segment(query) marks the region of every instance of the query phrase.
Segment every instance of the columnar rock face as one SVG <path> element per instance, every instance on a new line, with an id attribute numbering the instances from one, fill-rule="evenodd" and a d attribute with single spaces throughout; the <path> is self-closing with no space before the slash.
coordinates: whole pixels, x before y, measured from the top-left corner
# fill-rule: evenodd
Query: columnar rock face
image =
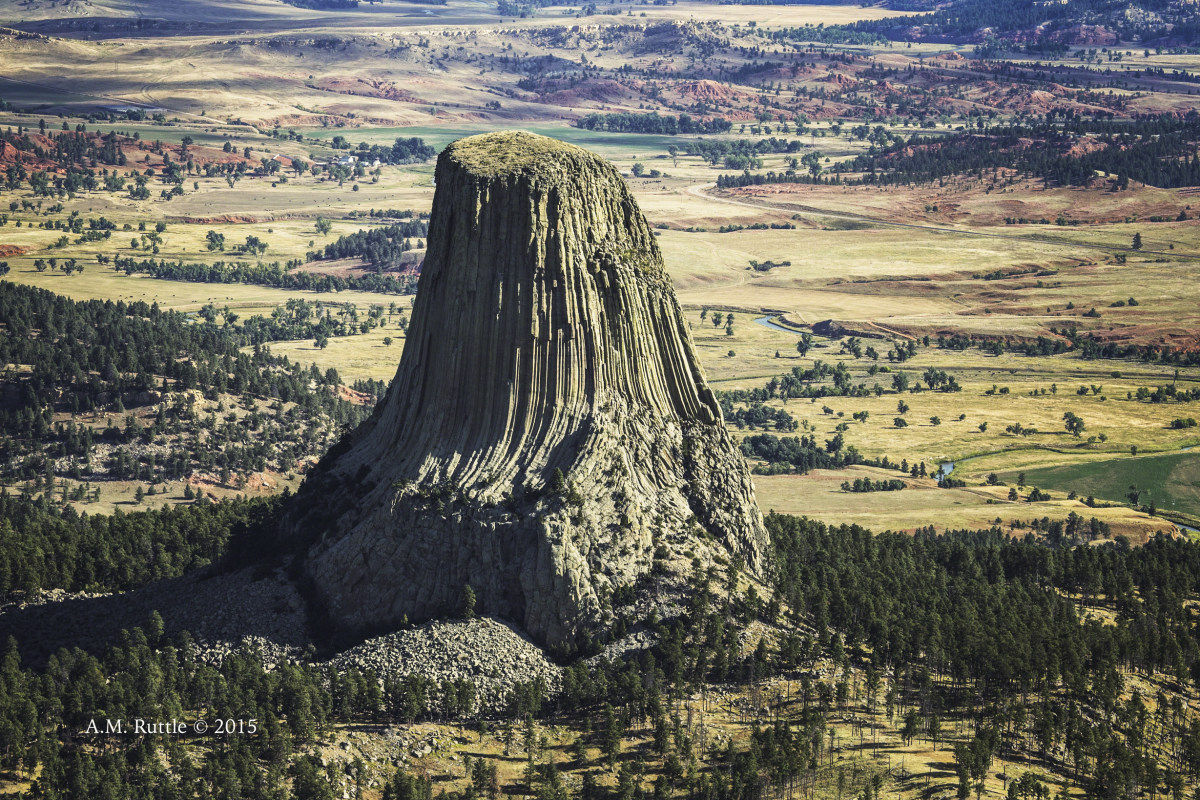
<path id="1" fill-rule="evenodd" d="M 306 569 L 330 618 L 340 628 L 365 632 L 457 611 L 465 584 L 473 588 L 479 612 L 510 618 L 542 643 L 570 649 L 601 623 L 602 596 L 648 572 L 656 545 L 707 542 L 742 558 L 752 572 L 762 565 L 766 536 L 745 464 L 723 426 L 718 405 L 701 372 L 654 237 L 619 173 L 604 160 L 582 149 L 530 133 L 506 132 L 463 138 L 439 156 L 427 252 L 401 363 L 387 395 L 372 418 L 330 453 L 309 480 L 288 526 L 307 543 Z"/>

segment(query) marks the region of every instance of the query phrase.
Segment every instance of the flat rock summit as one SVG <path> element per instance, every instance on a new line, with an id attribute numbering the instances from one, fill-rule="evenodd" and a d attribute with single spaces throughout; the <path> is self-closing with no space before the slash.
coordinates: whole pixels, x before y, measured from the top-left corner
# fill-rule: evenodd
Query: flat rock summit
<path id="1" fill-rule="evenodd" d="M 652 232 L 618 171 L 600 157 L 572 145 L 521 131 L 462 138 L 448 146 L 438 159 L 427 252 L 401 362 L 387 395 L 372 417 L 330 452 L 310 477 L 283 523 L 282 533 L 301 549 L 304 575 L 332 629 L 362 635 L 459 611 L 466 585 L 475 593 L 478 613 L 510 619 L 543 645 L 572 652 L 606 623 L 606 599 L 614 590 L 635 584 L 659 560 L 695 552 L 740 557 L 751 573 L 762 567 L 767 538 L 746 466 L 723 424 L 718 404 L 705 380 Z"/>

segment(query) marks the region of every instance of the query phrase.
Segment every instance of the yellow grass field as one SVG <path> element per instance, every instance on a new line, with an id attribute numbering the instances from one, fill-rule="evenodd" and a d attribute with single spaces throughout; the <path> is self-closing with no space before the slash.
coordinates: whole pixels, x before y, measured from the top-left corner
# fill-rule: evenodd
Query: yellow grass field
<path id="1" fill-rule="evenodd" d="M 930 526 L 940 531 L 955 529 L 981 529 L 997 525 L 1004 529 L 1019 532 L 1011 523 L 1044 517 L 1061 518 L 1073 512 L 1088 518 L 1095 517 L 1109 524 L 1114 535 L 1124 535 L 1136 543 L 1158 532 L 1173 534 L 1178 530 L 1170 521 L 1149 518 L 1128 508 L 1089 508 L 1083 502 L 1059 496 L 1052 501 L 1035 503 L 1007 501 L 1007 488 L 938 489 L 934 480 L 910 479 L 905 490 L 885 492 L 849 493 L 840 490 L 841 482 L 865 476 L 874 480 L 896 478 L 896 472 L 867 467 L 855 467 L 845 470 L 816 470 L 807 475 L 755 475 L 754 480 L 757 498 L 764 511 L 808 516 L 832 526 L 854 524 L 873 530 L 909 531 Z"/>
<path id="2" fill-rule="evenodd" d="M 697 46 L 724 38 L 747 51 L 723 67 L 795 55 L 804 49 L 761 34 L 784 26 L 840 24 L 897 13 L 851 6 L 646 5 L 583 18 L 573 6 L 542 7 L 526 20 L 508 20 L 465 0 L 434 7 L 388 1 L 346 12 L 306 11 L 305 34 L 339 43 L 325 48 L 295 37 L 283 7 L 259 0 L 241 4 L 227 29 L 203 28 L 212 7 L 185 0 L 163 11 L 171 36 L 28 39 L 0 36 L 0 57 L 9 65 L 0 93 L 14 101 L 44 100 L 37 113 L 0 112 L 0 126 L 79 125 L 137 133 L 143 143 L 193 141 L 207 154 L 246 154 L 252 165 L 279 154 L 319 163 L 339 154 L 333 137 L 381 146 L 414 135 L 439 148 L 456 137 L 496 129 L 525 128 L 581 144 L 602 154 L 621 170 L 653 227 L 707 376 L 717 390 L 755 389 L 791 369 L 841 361 L 875 395 L 789 401 L 785 409 L 820 443 L 859 411 L 869 420 L 848 423 L 844 440 L 866 456 L 933 464 L 955 460 L 966 490 L 909 489 L 895 497 L 844 498 L 832 477 L 760 476 L 763 506 L 908 530 L 924 520 L 973 526 L 989 522 L 998 490 L 980 488 L 989 474 L 1106 462 L 1140 453 L 1166 456 L 1198 443 L 1193 429 L 1169 427 L 1175 419 L 1199 416 L 1189 405 L 1128 400 L 1140 388 L 1200 386 L 1200 370 L 1126 361 L 1082 361 L 1073 354 L 1037 358 L 924 348 L 902 365 L 885 360 L 893 342 L 958 334 L 1018 341 L 1065 341 L 1067 329 L 1109 340 L 1190 349 L 1200 347 L 1200 291 L 1188 279 L 1200 255 L 1200 227 L 1194 211 L 1183 221 L 1164 222 L 1197 202 L 1194 189 L 1049 188 L 1039 181 L 994 175 L 991 183 L 960 177 L 920 186 L 860 187 L 783 184 L 717 191 L 716 178 L 738 170 L 684 152 L 693 141 L 756 141 L 768 135 L 792 144 L 790 152 L 764 152 L 756 171 L 797 169 L 791 158 L 818 152 L 824 169 L 870 150 L 851 115 L 803 104 L 805 89 L 821 88 L 842 109 L 841 85 L 870 90 L 865 58 L 854 69 L 823 59 L 809 71 L 768 76 L 763 86 L 711 79 L 675 80 L 693 66 L 685 53 L 638 49 L 640 36 Z M 391 166 L 340 182 L 285 168 L 270 178 L 187 175 L 180 196 L 163 203 L 155 176 L 149 201 L 97 190 L 55 202 L 18 190 L 9 199 L 42 205 L 13 209 L 0 232 L 10 279 L 81 299 L 153 300 L 163 307 L 194 313 L 209 303 L 241 315 L 268 314 L 291 298 L 342 304 L 410 307 L 411 298 L 364 292 L 299 292 L 254 285 L 189 283 L 126 275 L 96 261 L 96 256 L 209 263 L 242 259 L 231 247 L 253 235 L 267 244 L 263 262 L 302 260 L 338 237 L 376 224 L 363 216 L 377 209 L 429 211 L 434 191 L 432 163 Z M 307 340 L 273 343 L 273 352 L 338 372 L 345 381 L 392 378 L 405 341 L 398 325 L 317 345 Z M 721 107 L 736 118 L 729 134 L 700 137 L 587 131 L 571 124 L 589 112 L 666 112 Z M 900 74 L 917 63 L 941 79 L 963 72 L 970 48 L 919 43 L 846 48 Z M 579 94 L 554 85 L 535 88 L 510 61 L 518 56 L 629 74 Z M 820 336 L 806 359 L 795 353 L 798 332 L 758 324 L 760 317 L 808 327 L 831 319 L 869 338 L 880 360 L 854 359 Z M 871 365 L 919 377 L 929 366 L 952 373 L 963 391 L 895 395 L 890 372 L 867 373 Z M 111 240 L 56 246 L 62 231 L 40 227 L 73 214 L 117 221 Z M 953 133 L 967 118 L 949 111 L 927 121 L 887 120 L 882 126 L 897 136 Z M 86 121 L 72 111 L 131 103 L 164 111 L 160 120 Z M 805 109 L 804 134 L 752 111 L 773 97 Z M 1175 88 L 1122 92 L 1126 102 L 1169 107 Z M 1192 70 L 1195 57 L 1162 52 L 1138 65 Z M 131 151 L 130 169 L 162 168 L 163 156 L 152 147 Z M 49 258 L 78 260 L 85 271 L 69 276 L 34 265 Z M 124 0 L 96 0 L 115 19 L 131 19 L 139 11 Z M 156 253 L 139 239 L 139 225 L 167 224 Z M 736 316 L 731 335 L 700 317 L 703 310 Z M 1086 433 L 1077 440 L 1062 429 L 1066 412 L 1085 419 Z M 206 250 L 209 230 L 225 235 L 225 253 Z M 1115 523 L 1132 524 L 1133 510 L 1105 509 Z M 303 269 L 353 270 L 351 263 L 306 265 Z M 50 20 L 50 11 L 31 5 L 28 19 Z M 774 229 L 721 231 L 722 226 L 776 225 Z M 1038 433 L 1019 435 L 1004 430 L 1017 423 Z M 328 236 L 317 232 L 318 216 L 332 222 Z M 962 94 L 982 103 L 980 90 L 966 86 Z M 1042 506 L 1067 514 L 1068 500 Z M 1162 522 L 1138 517 L 1143 531 Z M 750 262 L 778 264 L 760 272 Z M 51 67 L 71 63 L 69 76 Z"/>

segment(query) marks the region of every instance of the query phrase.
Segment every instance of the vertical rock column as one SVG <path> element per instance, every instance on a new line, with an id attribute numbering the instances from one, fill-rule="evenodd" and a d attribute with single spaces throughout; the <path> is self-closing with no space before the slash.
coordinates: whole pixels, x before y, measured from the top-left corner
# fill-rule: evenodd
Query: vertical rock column
<path id="1" fill-rule="evenodd" d="M 722 424 L 720 410 L 704 379 L 654 237 L 619 173 L 603 159 L 578 147 L 524 132 L 504 132 L 466 138 L 451 144 L 439 157 L 427 252 L 401 363 L 387 395 L 371 419 L 324 459 L 302 491 L 284 527 L 308 548 L 306 568 L 332 621 L 362 633 L 455 611 L 464 583 L 473 586 L 480 611 L 510 618 L 543 643 L 568 649 L 602 623 L 601 596 L 649 571 L 655 542 L 705 536 L 755 569 L 761 564 L 767 538 L 745 465 Z"/>

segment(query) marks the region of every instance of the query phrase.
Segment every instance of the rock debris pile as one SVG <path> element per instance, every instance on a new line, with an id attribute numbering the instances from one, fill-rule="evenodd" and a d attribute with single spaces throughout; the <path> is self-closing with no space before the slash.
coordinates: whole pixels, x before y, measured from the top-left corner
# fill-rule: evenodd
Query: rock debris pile
<path id="1" fill-rule="evenodd" d="M 339 670 L 354 667 L 373 670 L 381 678 L 396 676 L 419 675 L 436 682 L 468 680 L 475 686 L 477 707 L 490 711 L 501 710 L 512 688 L 518 683 L 532 683 L 540 677 L 552 695 L 561 687 L 561 672 L 559 667 L 547 659 L 543 651 L 508 625 L 492 619 L 476 619 L 433 623 L 371 639 L 334 657 L 329 663 Z"/>

